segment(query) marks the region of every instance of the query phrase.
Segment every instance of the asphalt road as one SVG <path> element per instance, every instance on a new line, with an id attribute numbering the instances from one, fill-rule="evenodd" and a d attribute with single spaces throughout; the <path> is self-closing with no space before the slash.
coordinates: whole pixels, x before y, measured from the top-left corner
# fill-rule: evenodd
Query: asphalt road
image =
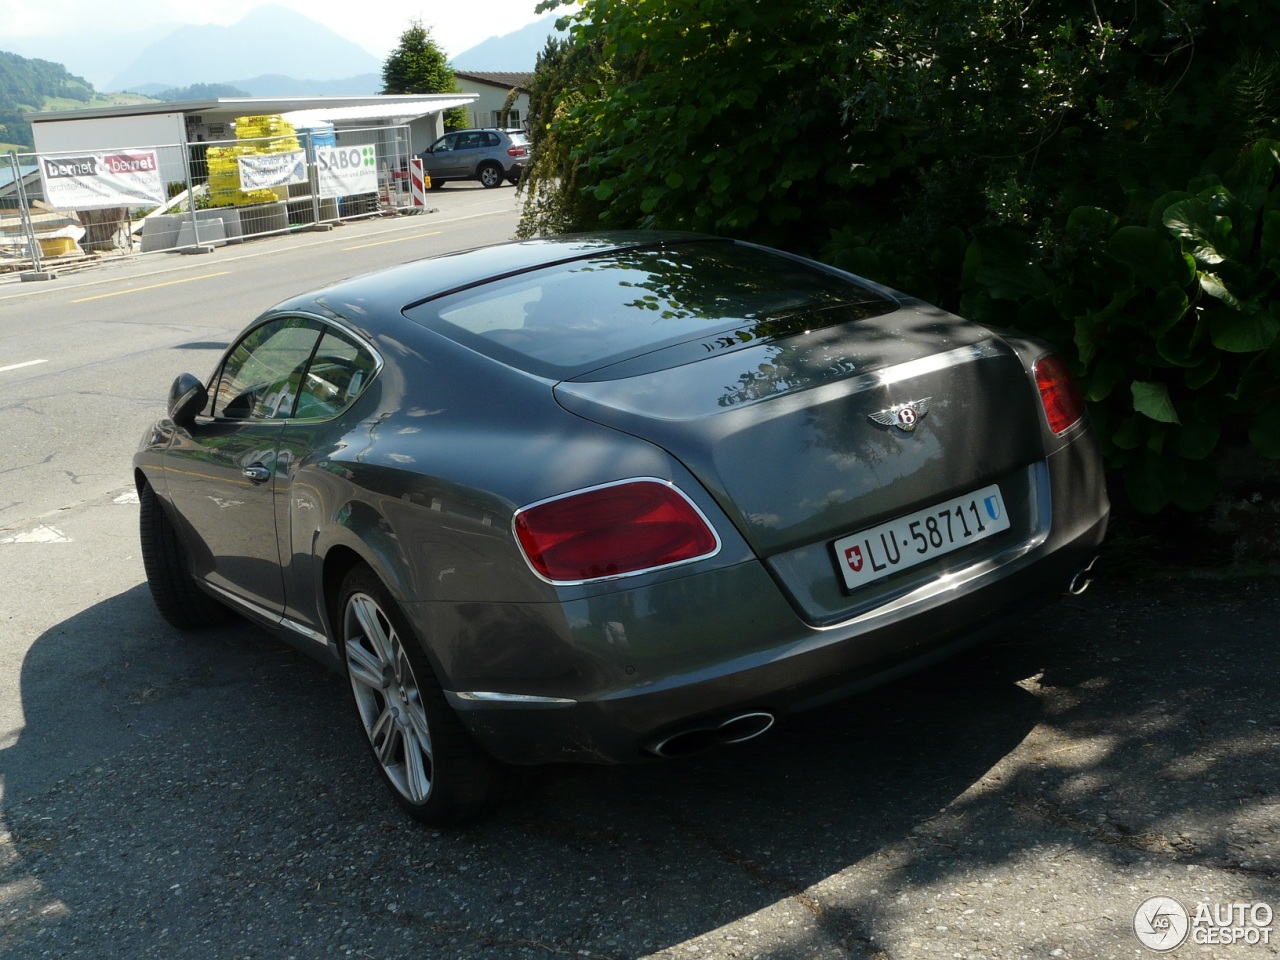
<path id="1" fill-rule="evenodd" d="M 1193 923 L 1186 945 L 1166 955 L 1259 958 L 1280 956 L 1280 933 L 1257 904 L 1280 910 L 1280 678 L 1275 667 L 1280 604 L 1275 581 L 1150 570 L 1067 599 L 966 656 L 840 705 L 789 718 L 760 740 L 690 760 L 625 768 L 553 767 L 522 771 L 493 819 L 461 832 L 425 830 L 402 817 L 377 780 L 337 676 L 248 625 L 183 636 L 157 617 L 143 581 L 128 461 L 179 369 L 205 374 L 235 330 L 268 303 L 329 277 L 358 271 L 368 257 L 401 259 L 509 235 L 515 223 L 511 192 L 444 190 L 437 215 L 346 226 L 330 235 L 263 241 L 264 249 L 115 266 L 38 290 L 0 286 L 0 958 L 578 957 L 615 958 L 1092 958 L 1158 956 L 1134 935 L 1134 914 L 1147 898 L 1163 895 L 1243 923 Z"/>

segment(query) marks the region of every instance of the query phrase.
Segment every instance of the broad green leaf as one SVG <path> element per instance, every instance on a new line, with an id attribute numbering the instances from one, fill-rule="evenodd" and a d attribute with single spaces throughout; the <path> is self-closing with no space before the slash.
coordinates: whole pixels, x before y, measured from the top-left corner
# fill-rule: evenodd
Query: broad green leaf
<path id="1" fill-rule="evenodd" d="M 1214 311 L 1210 319 L 1210 334 L 1213 345 L 1223 351 L 1233 353 L 1251 353 L 1266 350 L 1275 342 L 1280 331 L 1280 320 L 1274 313 L 1258 311 L 1251 314 L 1246 314 L 1231 310 L 1220 309 Z"/>
<path id="2" fill-rule="evenodd" d="M 1156 421 L 1166 423 L 1180 423 L 1178 415 L 1169 396 L 1167 386 L 1162 383 L 1139 381 L 1134 381 L 1131 385 L 1134 407 L 1136 411 Z"/>
<path id="3" fill-rule="evenodd" d="M 1268 210 L 1265 215 L 1263 221 L 1261 245 L 1261 256 L 1263 265 L 1269 268 L 1276 276 L 1280 276 L 1280 210 Z"/>
<path id="4" fill-rule="evenodd" d="M 1132 450 L 1144 446 L 1151 434 L 1150 421 L 1140 415 L 1134 415 L 1121 422 L 1111 434 L 1111 442 L 1117 447 L 1124 450 Z"/>
<path id="5" fill-rule="evenodd" d="M 1025 264 L 1011 264 L 1001 267 L 984 267 L 978 271 L 976 279 L 978 283 L 987 287 L 992 297 L 1013 300 L 1050 294 L 1054 289 L 1053 282 L 1038 265 L 1023 263 Z"/>
<path id="6" fill-rule="evenodd" d="M 1146 227 L 1126 226 L 1116 231 L 1107 244 L 1107 252 L 1113 257 L 1127 264 L 1132 268 L 1134 277 L 1140 282 L 1151 288 L 1160 289 L 1172 282 L 1176 282 L 1181 271 L 1177 263 L 1178 253 L 1166 232 L 1160 232 Z"/>
<path id="7" fill-rule="evenodd" d="M 1204 358 L 1207 323 L 1199 313 L 1189 311 L 1178 324 L 1157 339 L 1156 346 L 1159 356 L 1168 363 L 1180 366 L 1198 366 Z"/>
<path id="8" fill-rule="evenodd" d="M 1190 244 L 1191 252 L 1199 263 L 1211 265 L 1222 262 L 1226 257 L 1225 253 L 1219 251 L 1218 247 L 1224 243 L 1231 224 L 1222 222 L 1224 218 L 1216 217 L 1205 202 L 1197 198 L 1181 201 L 1170 206 L 1164 213 L 1164 224 L 1170 231 Z"/>
<path id="9" fill-rule="evenodd" d="M 1105 399 L 1110 395 L 1115 386 L 1124 380 L 1126 376 L 1125 364 L 1120 359 L 1113 357 L 1103 357 L 1088 376 L 1085 387 L 1085 395 L 1087 400 L 1095 403 Z"/>
<path id="10" fill-rule="evenodd" d="M 1096 236 L 1100 239 L 1111 234 L 1116 228 L 1118 221 L 1116 215 L 1107 210 L 1090 206 L 1080 206 L 1072 210 L 1068 217 L 1067 226 L 1069 230 L 1079 230 Z"/>
<path id="11" fill-rule="evenodd" d="M 1201 460 L 1208 456 L 1216 448 L 1221 432 L 1220 422 L 1216 420 L 1191 420 L 1183 425 L 1174 436 L 1173 451 L 1186 458 L 1194 460 Z"/>
<path id="12" fill-rule="evenodd" d="M 1162 287 L 1151 305 L 1147 317 L 1147 328 L 1152 335 L 1158 337 L 1172 329 L 1177 323 L 1185 318 L 1190 305 L 1186 294 L 1181 286 L 1172 284 Z"/>
<path id="13" fill-rule="evenodd" d="M 1229 290 L 1218 276 L 1210 273 L 1201 273 L 1200 278 L 1200 285 L 1206 294 L 1221 301 L 1237 312 L 1244 309 L 1242 302 Z"/>
<path id="14" fill-rule="evenodd" d="M 1188 388 L 1192 390 L 1199 390 L 1211 382 L 1221 369 L 1221 357 L 1215 353 L 1199 365 L 1187 369 L 1184 374 L 1184 380 Z"/>
<path id="15" fill-rule="evenodd" d="M 1173 191 L 1160 196 L 1152 205 L 1148 226 L 1154 229 L 1164 228 L 1164 216 L 1169 207 L 1176 203 L 1193 198 L 1193 194 L 1183 191 Z"/>

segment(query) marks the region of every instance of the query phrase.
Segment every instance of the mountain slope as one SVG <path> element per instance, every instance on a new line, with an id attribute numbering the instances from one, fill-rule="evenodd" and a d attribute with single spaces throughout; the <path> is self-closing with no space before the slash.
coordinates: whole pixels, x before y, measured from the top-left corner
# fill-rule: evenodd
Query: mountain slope
<path id="1" fill-rule="evenodd" d="M 450 61 L 454 70 L 475 71 L 511 71 L 522 72 L 535 70 L 537 56 L 544 48 L 548 37 L 556 33 L 555 24 L 560 15 L 553 14 L 535 21 L 516 31 L 504 35 L 492 37 L 459 54 Z"/>
<path id="2" fill-rule="evenodd" d="M 8 52 L 0 52 L 0 142 L 31 147 L 32 141 L 30 127 L 23 119 L 23 110 L 42 110 L 48 100 L 67 100 L 86 103 L 94 96 L 93 86 L 85 80 L 69 73 L 62 64 L 39 59 L 28 59 Z"/>
<path id="3" fill-rule="evenodd" d="M 200 83 L 223 83 L 238 77 L 255 77 L 269 74 L 330 80 L 381 71 L 381 63 L 367 51 L 311 19 L 283 7 L 272 5 L 256 8 L 231 27 L 208 25 L 179 27 L 165 39 L 149 44 L 129 66 L 112 79 L 108 87 L 114 90 L 128 90 L 151 84 L 179 87 Z"/>

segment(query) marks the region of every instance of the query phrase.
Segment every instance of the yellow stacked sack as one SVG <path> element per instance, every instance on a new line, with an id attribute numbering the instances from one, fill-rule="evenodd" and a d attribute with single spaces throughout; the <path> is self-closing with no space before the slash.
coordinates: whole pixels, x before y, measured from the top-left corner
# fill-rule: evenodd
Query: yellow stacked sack
<path id="1" fill-rule="evenodd" d="M 251 155 L 297 151 L 303 149 L 291 124 L 278 115 L 243 117 L 236 120 L 237 139 L 242 142 L 232 146 L 212 146 L 207 149 L 209 206 L 238 206 L 278 201 L 281 197 L 272 189 L 241 190 L 237 157 Z"/>

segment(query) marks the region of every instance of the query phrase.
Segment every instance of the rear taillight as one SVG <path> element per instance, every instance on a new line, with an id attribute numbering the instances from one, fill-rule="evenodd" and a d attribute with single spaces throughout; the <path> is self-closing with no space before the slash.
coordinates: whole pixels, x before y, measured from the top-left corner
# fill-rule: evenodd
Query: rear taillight
<path id="1" fill-rule="evenodd" d="M 507 154 L 512 157 L 522 157 L 526 155 L 527 151 L 525 147 L 511 147 L 507 149 Z"/>
<path id="2" fill-rule="evenodd" d="M 1084 416 L 1085 408 L 1082 395 L 1071 377 L 1063 360 L 1055 354 L 1049 354 L 1034 362 L 1033 371 L 1050 428 L 1056 434 L 1061 434 L 1074 425 Z"/>
<path id="3" fill-rule="evenodd" d="M 661 480 L 638 479 L 583 490 L 530 506 L 517 512 L 513 522 L 516 535 L 533 569 L 548 581 L 575 582 L 607 578 L 670 566 L 708 557 L 719 549 L 719 540 L 698 508 L 674 486 Z"/>

